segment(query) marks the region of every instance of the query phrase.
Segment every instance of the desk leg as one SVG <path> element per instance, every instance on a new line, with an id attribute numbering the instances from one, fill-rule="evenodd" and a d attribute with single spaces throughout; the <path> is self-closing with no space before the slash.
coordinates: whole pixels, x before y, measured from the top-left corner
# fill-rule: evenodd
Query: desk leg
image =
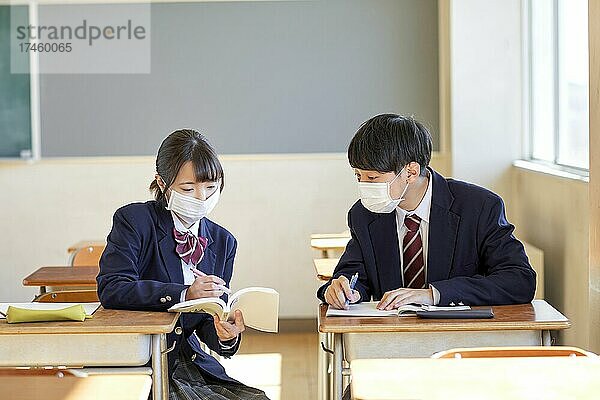
<path id="1" fill-rule="evenodd" d="M 342 334 L 338 333 L 333 333 L 333 352 L 334 350 L 333 359 L 332 373 L 333 389 L 333 400 L 339 400 L 342 398 L 343 390 L 343 379 L 342 375 L 343 363 Z"/>
<path id="2" fill-rule="evenodd" d="M 168 400 L 169 389 L 168 374 L 168 369 L 167 354 L 163 354 L 166 348 L 166 334 L 154 334 L 152 337 L 152 382 L 153 400 Z"/>
<path id="3" fill-rule="evenodd" d="M 318 400 L 330 400 L 330 394 L 329 373 L 328 369 L 329 365 L 329 354 L 324 351 L 322 345 L 328 350 L 330 345 L 328 339 L 328 333 L 319 333 L 318 354 Z"/>
<path id="4" fill-rule="evenodd" d="M 551 334 L 549 330 L 543 330 L 542 333 L 542 346 L 550 346 L 552 345 L 552 341 Z"/>

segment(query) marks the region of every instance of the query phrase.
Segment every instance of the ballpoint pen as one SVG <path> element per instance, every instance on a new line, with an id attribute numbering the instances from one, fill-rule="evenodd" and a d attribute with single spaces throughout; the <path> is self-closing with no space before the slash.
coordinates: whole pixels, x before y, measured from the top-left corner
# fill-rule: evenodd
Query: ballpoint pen
<path id="1" fill-rule="evenodd" d="M 207 276 L 206 274 L 196 268 L 192 266 L 190 266 L 190 269 L 195 276 Z M 232 292 L 230 289 L 223 285 L 217 285 L 219 289 L 223 290 L 226 294 L 231 294 Z"/>
<path id="2" fill-rule="evenodd" d="M 354 289 L 358 279 L 358 272 L 352 276 L 349 284 L 351 292 Z M 349 304 L 349 299 L 346 299 L 345 304 L 347 307 Z"/>

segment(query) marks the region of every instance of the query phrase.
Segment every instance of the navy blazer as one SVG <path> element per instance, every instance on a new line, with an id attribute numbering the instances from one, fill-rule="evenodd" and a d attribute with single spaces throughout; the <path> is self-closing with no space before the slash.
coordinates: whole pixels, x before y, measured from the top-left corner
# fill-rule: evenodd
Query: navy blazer
<path id="1" fill-rule="evenodd" d="M 429 168 L 432 184 L 432 201 L 430 213 L 427 266 L 427 282 L 435 287 L 440 293 L 439 305 L 445 305 L 462 303 L 466 305 L 494 305 L 527 303 L 533 299 L 536 285 L 536 274 L 530 265 L 522 244 L 512 235 L 514 228 L 506 219 L 504 205 L 500 197 L 488 190 L 468 183 L 445 178 Z M 349 279 L 356 272 L 360 273 L 356 287 L 363 302 L 372 298 L 379 301 L 385 292 L 402 287 L 399 246 L 397 232 L 395 211 L 385 214 L 371 213 L 358 200 L 348 213 L 348 223 L 352 236 L 333 274 L 333 279 L 343 275 Z M 317 295 L 323 302 L 325 291 L 331 281 L 318 289 Z"/>
<path id="2" fill-rule="evenodd" d="M 185 289 L 181 260 L 176 252 L 176 245 L 173 235 L 174 224 L 171 213 L 154 201 L 130 204 L 119 209 L 114 213 L 112 230 L 107 238 L 107 245 L 100 259 L 100 271 L 97 278 L 99 299 L 105 308 L 136 310 L 164 311 L 180 301 L 181 292 Z M 225 370 L 218 361 L 201 350 L 197 337 L 210 348 L 224 356 L 231 356 L 238 350 L 241 337 L 234 349 L 223 351 L 219 344 L 212 316 L 203 313 L 199 314 L 181 314 L 177 326 L 182 328 L 183 337 L 174 332 L 167 335 L 167 344 L 169 348 L 177 340 L 175 349 L 168 354 L 169 370 L 173 372 L 173 365 L 185 337 L 189 346 L 184 346 L 183 350 L 190 354 L 190 348 L 196 355 L 194 363 L 216 378 L 226 381 L 235 381 L 226 375 Z M 223 228 L 204 217 L 200 222 L 199 235 L 207 238 L 208 242 L 203 259 L 196 267 L 207 274 L 219 276 L 229 285 L 232 275 L 237 243 L 233 235 Z M 226 295 L 222 298 L 227 301 Z"/>

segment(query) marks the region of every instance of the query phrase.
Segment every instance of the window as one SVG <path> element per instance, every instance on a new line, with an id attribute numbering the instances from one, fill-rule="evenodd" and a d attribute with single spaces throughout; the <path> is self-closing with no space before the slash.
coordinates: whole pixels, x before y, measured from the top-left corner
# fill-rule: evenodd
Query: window
<path id="1" fill-rule="evenodd" d="M 528 126 L 529 136 L 526 158 L 587 171 L 589 167 L 589 146 L 588 21 L 588 0 L 529 0 L 527 4 L 526 33 L 528 92 Z"/>

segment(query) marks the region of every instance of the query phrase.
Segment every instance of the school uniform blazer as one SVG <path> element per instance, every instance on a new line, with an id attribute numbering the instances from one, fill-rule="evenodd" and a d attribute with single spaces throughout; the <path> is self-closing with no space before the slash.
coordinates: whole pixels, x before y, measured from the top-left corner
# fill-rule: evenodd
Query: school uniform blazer
<path id="1" fill-rule="evenodd" d="M 486 189 L 460 181 L 445 178 L 429 168 L 432 184 L 432 199 L 429 226 L 427 269 L 427 282 L 435 287 L 440 293 L 439 304 L 492 305 L 528 303 L 533 299 L 536 285 L 536 275 L 530 265 L 522 244 L 512 235 L 514 228 L 506 219 L 504 205 L 500 197 Z M 395 212 L 381 214 L 369 212 L 358 200 L 348 213 L 348 223 L 352 236 L 333 274 L 334 279 L 344 274 L 348 279 L 356 272 L 360 274 L 355 288 L 360 292 L 362 302 L 371 299 L 380 300 L 385 292 L 402 287 L 399 247 Z M 331 281 L 318 289 L 317 295 L 323 302 L 325 291 Z"/>
<path id="2" fill-rule="evenodd" d="M 180 301 L 181 292 L 185 289 L 181 260 L 176 252 L 176 245 L 173 235 L 174 224 L 171 213 L 154 201 L 143 203 L 136 203 L 125 206 L 117 210 L 114 215 L 112 229 L 107 238 L 107 245 L 100 259 L 100 271 L 97 278 L 99 299 L 105 308 L 135 310 L 164 311 Z M 173 372 L 173 364 L 183 340 L 187 340 L 189 347 L 183 347 L 189 352 L 190 348 L 195 353 L 194 364 L 218 379 L 236 382 L 228 377 L 220 363 L 211 356 L 203 352 L 195 335 L 210 348 L 224 356 L 231 356 L 237 351 L 241 338 L 238 338 L 237 345 L 228 350 L 222 350 L 213 323 L 213 317 L 206 314 L 183 313 L 177 323 L 175 331 L 167 335 L 167 344 L 169 348 L 176 340 L 176 348 L 168 354 L 169 370 Z M 205 217 L 200 224 L 199 235 L 207 238 L 208 243 L 203 258 L 196 268 L 208 274 L 219 276 L 229 285 L 232 275 L 237 243 L 233 235 L 226 230 Z M 222 298 L 227 301 L 226 295 Z"/>

